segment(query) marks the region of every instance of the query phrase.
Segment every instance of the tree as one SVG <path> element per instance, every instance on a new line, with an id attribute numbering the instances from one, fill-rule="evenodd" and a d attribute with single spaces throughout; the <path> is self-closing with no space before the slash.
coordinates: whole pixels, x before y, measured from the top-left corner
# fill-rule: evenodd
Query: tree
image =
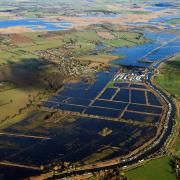
<path id="1" fill-rule="evenodd" d="M 172 157 L 174 158 L 170 161 L 170 164 L 172 168 L 174 174 L 176 175 L 177 179 L 180 179 L 180 158 L 176 157 Z"/>
<path id="2" fill-rule="evenodd" d="M 64 79 L 63 75 L 60 73 L 52 73 L 50 74 L 44 75 L 44 79 L 48 82 L 48 84 L 51 89 L 57 90 L 62 87 L 63 83 L 63 79 Z"/>

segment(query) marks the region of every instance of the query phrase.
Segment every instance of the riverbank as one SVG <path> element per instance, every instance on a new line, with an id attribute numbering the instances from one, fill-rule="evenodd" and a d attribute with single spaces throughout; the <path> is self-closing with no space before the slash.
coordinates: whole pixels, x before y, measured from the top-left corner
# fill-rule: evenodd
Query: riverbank
<path id="1" fill-rule="evenodd" d="M 180 147 L 179 143 L 180 141 L 179 137 L 180 121 L 180 117 L 179 110 L 180 112 L 179 99 L 179 89 L 180 79 L 178 73 L 180 68 L 178 64 L 180 58 L 179 55 L 177 55 L 159 66 L 158 70 L 158 74 L 159 73 L 155 79 L 155 83 L 167 91 L 168 94 L 175 97 L 174 100 L 176 107 L 177 111 L 176 116 L 176 124 L 173 131 L 174 131 L 172 137 L 166 147 L 167 151 L 170 156 L 166 156 L 161 159 L 162 160 L 156 159 L 149 162 L 148 162 L 142 166 L 135 168 L 129 170 L 126 174 L 128 178 L 138 179 L 139 180 L 147 178 L 153 177 L 154 180 L 165 179 L 176 179 L 175 175 L 171 172 L 173 171 L 171 165 L 170 167 L 171 156 L 175 156 L 180 157 Z M 169 172 L 164 170 L 169 168 Z M 154 172 L 159 171 L 156 173 Z M 160 173 L 158 172 L 163 171 Z M 155 169 L 153 168 L 156 167 Z"/>

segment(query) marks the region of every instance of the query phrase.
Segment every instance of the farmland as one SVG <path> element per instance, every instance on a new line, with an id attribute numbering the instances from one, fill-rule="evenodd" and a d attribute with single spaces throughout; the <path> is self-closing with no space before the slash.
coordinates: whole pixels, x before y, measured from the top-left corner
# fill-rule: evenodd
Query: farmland
<path id="1" fill-rule="evenodd" d="M 180 97 L 180 91 L 179 93 L 180 85 L 179 69 L 180 67 L 180 57 L 178 56 L 176 56 L 164 64 L 160 69 L 160 74 L 157 79 L 157 81 L 160 85 L 162 87 L 165 89 L 174 96 L 178 98 Z"/>
<path id="2" fill-rule="evenodd" d="M 176 18 L 172 19 L 166 21 L 169 22 L 173 24 L 180 24 L 180 19 Z"/>
<path id="3" fill-rule="evenodd" d="M 160 74 L 157 79 L 157 83 L 169 92 L 174 98 L 175 96 L 175 100 L 177 108 L 177 123 L 179 124 L 180 117 L 179 110 L 179 98 L 180 96 L 179 91 L 179 87 L 180 81 L 178 73 L 179 73 L 178 68 L 179 70 L 179 55 L 175 56 L 175 57 L 170 59 L 169 61 L 162 65 L 162 66 L 160 69 Z M 179 137 L 178 137 L 173 147 L 171 148 L 171 152 L 175 155 L 179 157 L 179 148 L 180 150 L 179 141 Z M 163 72 L 165 72 L 166 70 L 167 74 Z M 170 84 L 167 82 L 170 81 Z M 171 79 L 168 78 L 171 77 Z"/>
<path id="4" fill-rule="evenodd" d="M 3 160 L 35 167 L 42 165 L 52 164 L 58 161 L 68 161 L 77 166 L 87 165 L 91 163 L 108 160 L 114 157 L 125 155 L 134 150 L 149 142 L 156 137 L 157 125 L 163 123 L 163 116 L 162 109 L 167 110 L 162 98 L 158 96 L 156 92 L 145 84 L 146 69 L 135 69 L 129 70 L 110 65 L 113 60 L 126 58 L 122 55 L 113 55 L 107 51 L 111 50 L 115 46 L 111 43 L 105 44 L 113 40 L 101 36 L 91 28 L 90 30 L 81 32 L 74 31 L 68 32 L 34 32 L 24 33 L 18 36 L 8 35 L 3 35 L 2 38 L 5 42 L 2 49 L 6 55 L 2 57 L 1 72 L 2 86 L 4 90 L 0 91 L 1 99 L 1 107 L 2 115 L 1 128 L 3 148 L 9 152 L 8 156 L 2 153 Z M 119 42 L 121 46 L 133 47 L 150 42 L 141 33 L 137 33 L 121 31 L 111 32 L 115 41 Z M 49 146 L 62 148 L 62 151 L 43 151 L 43 148 Z M 126 134 L 122 131 L 126 128 L 129 135 L 131 129 L 131 134 L 129 138 L 125 140 Z M 56 142 L 57 137 L 64 137 L 66 141 Z M 24 161 L 27 154 L 31 154 L 31 158 Z M 76 153 L 71 153 L 76 144 Z M 16 151 L 21 148 L 21 157 Z M 69 79 L 76 82 L 71 84 Z M 84 129 L 85 124 L 90 128 Z M 12 111 L 5 111 L 8 107 Z M 121 39 L 126 40 L 121 44 Z M 83 138 L 83 134 L 86 134 L 86 138 Z M 32 139 L 28 143 L 26 139 Z M 46 159 L 48 153 L 50 158 Z M 64 154 L 62 157 L 57 154 Z M 92 137 L 97 137 L 95 141 Z M 89 141 L 88 145 L 84 142 Z M 129 41 L 133 44 L 129 45 Z M 39 149 L 38 153 L 35 149 Z M 42 157 L 37 159 L 37 156 Z M 100 30 L 102 33 L 102 26 Z M 7 58 L 10 59 L 8 63 Z"/>
<path id="5" fill-rule="evenodd" d="M 135 169 L 128 172 L 127 173 L 127 177 L 131 179 L 137 180 L 152 179 L 156 180 L 160 179 L 169 180 L 174 180 L 177 178 L 171 173 L 172 171 L 172 169 L 170 165 L 170 158 L 166 157 L 165 158 L 161 158 L 156 160 L 152 160 L 152 161 L 141 167 Z"/>
<path id="6" fill-rule="evenodd" d="M 171 1 L 167 3 L 152 1 L 151 3 L 139 0 L 133 1 L 116 0 L 112 2 L 103 0 L 83 1 L 76 2 L 71 0 L 36 1 L 2 0 L 0 4 L 0 147 L 0 177 L 7 179 L 21 179 L 36 175 L 36 179 L 69 178 L 78 178 L 86 176 L 109 179 L 115 175 L 119 177 L 126 176 L 131 179 L 174 179 L 171 163 L 174 155 L 179 157 L 179 80 L 179 53 L 180 41 L 178 19 L 178 3 Z"/>

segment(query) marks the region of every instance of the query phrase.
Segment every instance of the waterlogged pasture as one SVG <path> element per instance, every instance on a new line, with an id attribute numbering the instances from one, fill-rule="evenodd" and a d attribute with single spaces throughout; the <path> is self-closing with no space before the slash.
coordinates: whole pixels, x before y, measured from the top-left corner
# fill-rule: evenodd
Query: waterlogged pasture
<path id="1" fill-rule="evenodd" d="M 122 118 L 128 120 L 134 120 L 142 122 L 146 121 L 147 122 L 153 123 L 158 122 L 160 117 L 157 115 L 151 115 L 143 114 L 132 112 L 125 112 Z"/>
<path id="2" fill-rule="evenodd" d="M 114 94 L 115 92 L 116 94 L 117 89 L 113 88 L 110 88 L 106 89 L 100 97 L 100 99 L 111 99 Z"/>
<path id="3" fill-rule="evenodd" d="M 116 109 L 124 109 L 127 105 L 127 103 L 120 102 L 110 101 L 100 100 L 96 100 L 92 105 L 92 106 L 96 106 L 109 108 Z"/>
<path id="4" fill-rule="evenodd" d="M 158 98 L 152 91 L 148 90 L 145 84 L 141 83 L 124 83 L 108 81 L 110 79 L 109 74 L 111 72 L 112 80 L 114 75 L 116 71 L 112 74 L 112 70 L 108 74 L 106 71 L 106 76 L 103 77 L 107 79 L 107 86 L 104 85 L 99 88 L 101 86 L 96 86 L 96 82 L 99 81 L 99 76 L 96 80 L 95 84 L 90 86 L 81 82 L 82 83 L 76 83 L 80 85 L 79 86 L 68 84 L 65 89 L 56 96 L 49 98 L 48 102 L 43 102 L 44 106 L 55 109 L 60 109 L 66 111 L 68 111 L 85 114 L 92 117 L 110 118 L 118 120 L 122 118 L 128 121 L 138 121 L 146 123 L 152 122 L 153 123 L 158 122 L 160 119 L 162 111 L 162 105 Z M 90 93 L 90 89 L 93 89 L 91 96 Z M 86 87 L 85 89 L 81 88 L 80 84 L 82 84 L 82 87 Z M 84 92 L 87 92 L 85 97 Z"/>
<path id="5" fill-rule="evenodd" d="M 116 95 L 113 100 L 118 101 L 129 102 L 129 89 L 120 89 L 120 90 Z"/>
<path id="6" fill-rule="evenodd" d="M 75 112 L 77 116 L 69 117 L 62 119 L 58 119 L 55 121 L 49 121 L 45 118 L 34 117 L 25 119 L 19 122 L 13 124 L 9 127 L 2 130 L 6 132 L 14 132 L 29 135 L 39 135 L 51 138 L 47 140 L 36 139 L 30 138 L 1 136 L 2 143 L 0 157 L 3 160 L 7 160 L 20 163 L 38 165 L 51 163 L 57 161 L 83 162 L 86 163 L 109 159 L 126 154 L 143 144 L 156 135 L 156 127 L 151 126 L 147 123 L 155 123 L 159 122 L 163 109 L 158 97 L 154 93 L 147 89 L 146 85 L 142 83 L 129 83 L 113 82 L 110 86 L 109 84 L 119 69 L 114 67 L 106 71 L 97 73 L 95 79 L 95 83 L 86 83 L 82 81 L 77 83 L 66 83 L 63 90 L 54 96 L 50 97 L 47 101 L 43 101 L 43 105 L 48 108 L 66 111 Z M 153 40 L 145 44 L 129 48 L 125 47 L 114 48 L 111 52 L 114 55 L 125 55 L 123 59 L 115 61 L 112 63 L 126 65 L 148 66 L 150 64 L 138 61 L 149 52 L 175 37 L 177 35 L 160 32 L 158 33 L 152 32 L 146 32 L 145 36 Z M 166 53 L 162 53 L 158 58 L 163 58 L 170 55 L 175 52 L 179 41 L 168 43 L 164 48 L 172 47 Z M 147 57 L 156 60 L 152 55 L 156 55 L 156 51 Z M 84 118 L 83 114 L 97 118 Z M 108 129 L 110 133 L 102 133 L 104 129 Z M 160 54 L 163 48 L 158 50 Z M 121 118 L 124 120 L 122 124 Z"/>
<path id="7" fill-rule="evenodd" d="M 150 105 L 155 105 L 160 106 L 160 103 L 158 99 L 152 92 L 148 91 L 147 93 L 148 101 Z"/>
<path id="8" fill-rule="evenodd" d="M 155 135 L 156 131 L 155 127 L 146 127 L 134 125 L 129 125 L 125 123 L 116 122 L 103 120 L 103 119 L 80 118 L 69 121 L 68 119 L 57 123 L 50 127 L 47 121 L 41 121 L 43 120 L 39 117 L 35 118 L 28 118 L 23 121 L 9 127 L 4 131 L 35 135 L 46 135 L 52 139 L 46 140 L 36 140 L 29 138 L 5 137 L 1 137 L 1 141 L 2 143 L 0 156 L 2 160 L 8 160 L 19 163 L 28 164 L 38 165 L 51 163 L 54 161 L 66 161 L 75 162 L 84 160 L 85 162 L 109 159 L 115 156 L 120 155 L 126 154 L 132 150 L 138 147 L 151 138 Z M 111 129 L 111 133 L 102 135 L 100 132 L 105 128 Z M 102 152 L 102 156 L 96 156 L 96 153 L 99 153 Z"/>

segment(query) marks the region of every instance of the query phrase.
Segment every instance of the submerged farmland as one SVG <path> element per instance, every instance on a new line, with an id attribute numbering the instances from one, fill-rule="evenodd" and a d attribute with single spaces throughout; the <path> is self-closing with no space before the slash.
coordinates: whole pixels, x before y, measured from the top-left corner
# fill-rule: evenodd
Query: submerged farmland
<path id="1" fill-rule="evenodd" d="M 39 19 L 11 20 L 0 23 L 0 27 L 10 24 L 14 26 L 22 25 L 38 32 L 29 32 L 22 35 L 3 35 L 1 40 L 4 44 L 1 48 L 2 62 L 2 77 L 6 76 L 5 69 L 9 72 L 7 79 L 1 83 L 2 93 L 0 90 L 2 123 L 0 134 L 0 163 L 7 166 L 30 169 L 40 172 L 49 172 L 56 166 L 60 167 L 58 173 L 64 177 L 71 171 L 72 175 L 115 167 L 124 167 L 156 155 L 165 153 L 165 146 L 171 135 L 174 126 L 175 108 L 173 101 L 169 96 L 153 84 L 153 77 L 159 72 L 155 69 L 167 59 L 179 53 L 180 41 L 178 27 L 169 29 L 170 23 L 165 17 L 166 24 L 163 25 L 164 29 L 155 28 L 151 25 L 159 22 L 163 19 L 154 19 L 142 25 L 142 23 L 132 24 L 124 23 L 123 26 L 104 24 L 94 24 L 82 30 L 76 29 L 66 30 L 72 27 L 74 23 L 63 21 L 56 22 Z M 27 81 L 41 85 L 36 87 L 36 95 L 32 94 L 25 87 Z M 16 114 L 5 114 L 6 110 L 16 106 L 17 102 L 24 105 Z M 17 94 L 17 101 L 11 98 L 11 92 Z M 35 74 L 34 79 L 30 81 L 28 73 Z M 22 81 L 20 85 L 16 85 L 17 80 Z M 80 15 L 85 18 L 92 18 L 86 16 Z M 114 19 L 120 16 L 113 15 Z M 21 98 L 22 93 L 26 99 Z M 46 29 L 47 32 L 39 32 Z M 10 83 L 9 78 L 14 80 Z M 30 56 L 31 61 L 26 58 Z M 21 84 L 24 89 L 19 88 Z"/>

